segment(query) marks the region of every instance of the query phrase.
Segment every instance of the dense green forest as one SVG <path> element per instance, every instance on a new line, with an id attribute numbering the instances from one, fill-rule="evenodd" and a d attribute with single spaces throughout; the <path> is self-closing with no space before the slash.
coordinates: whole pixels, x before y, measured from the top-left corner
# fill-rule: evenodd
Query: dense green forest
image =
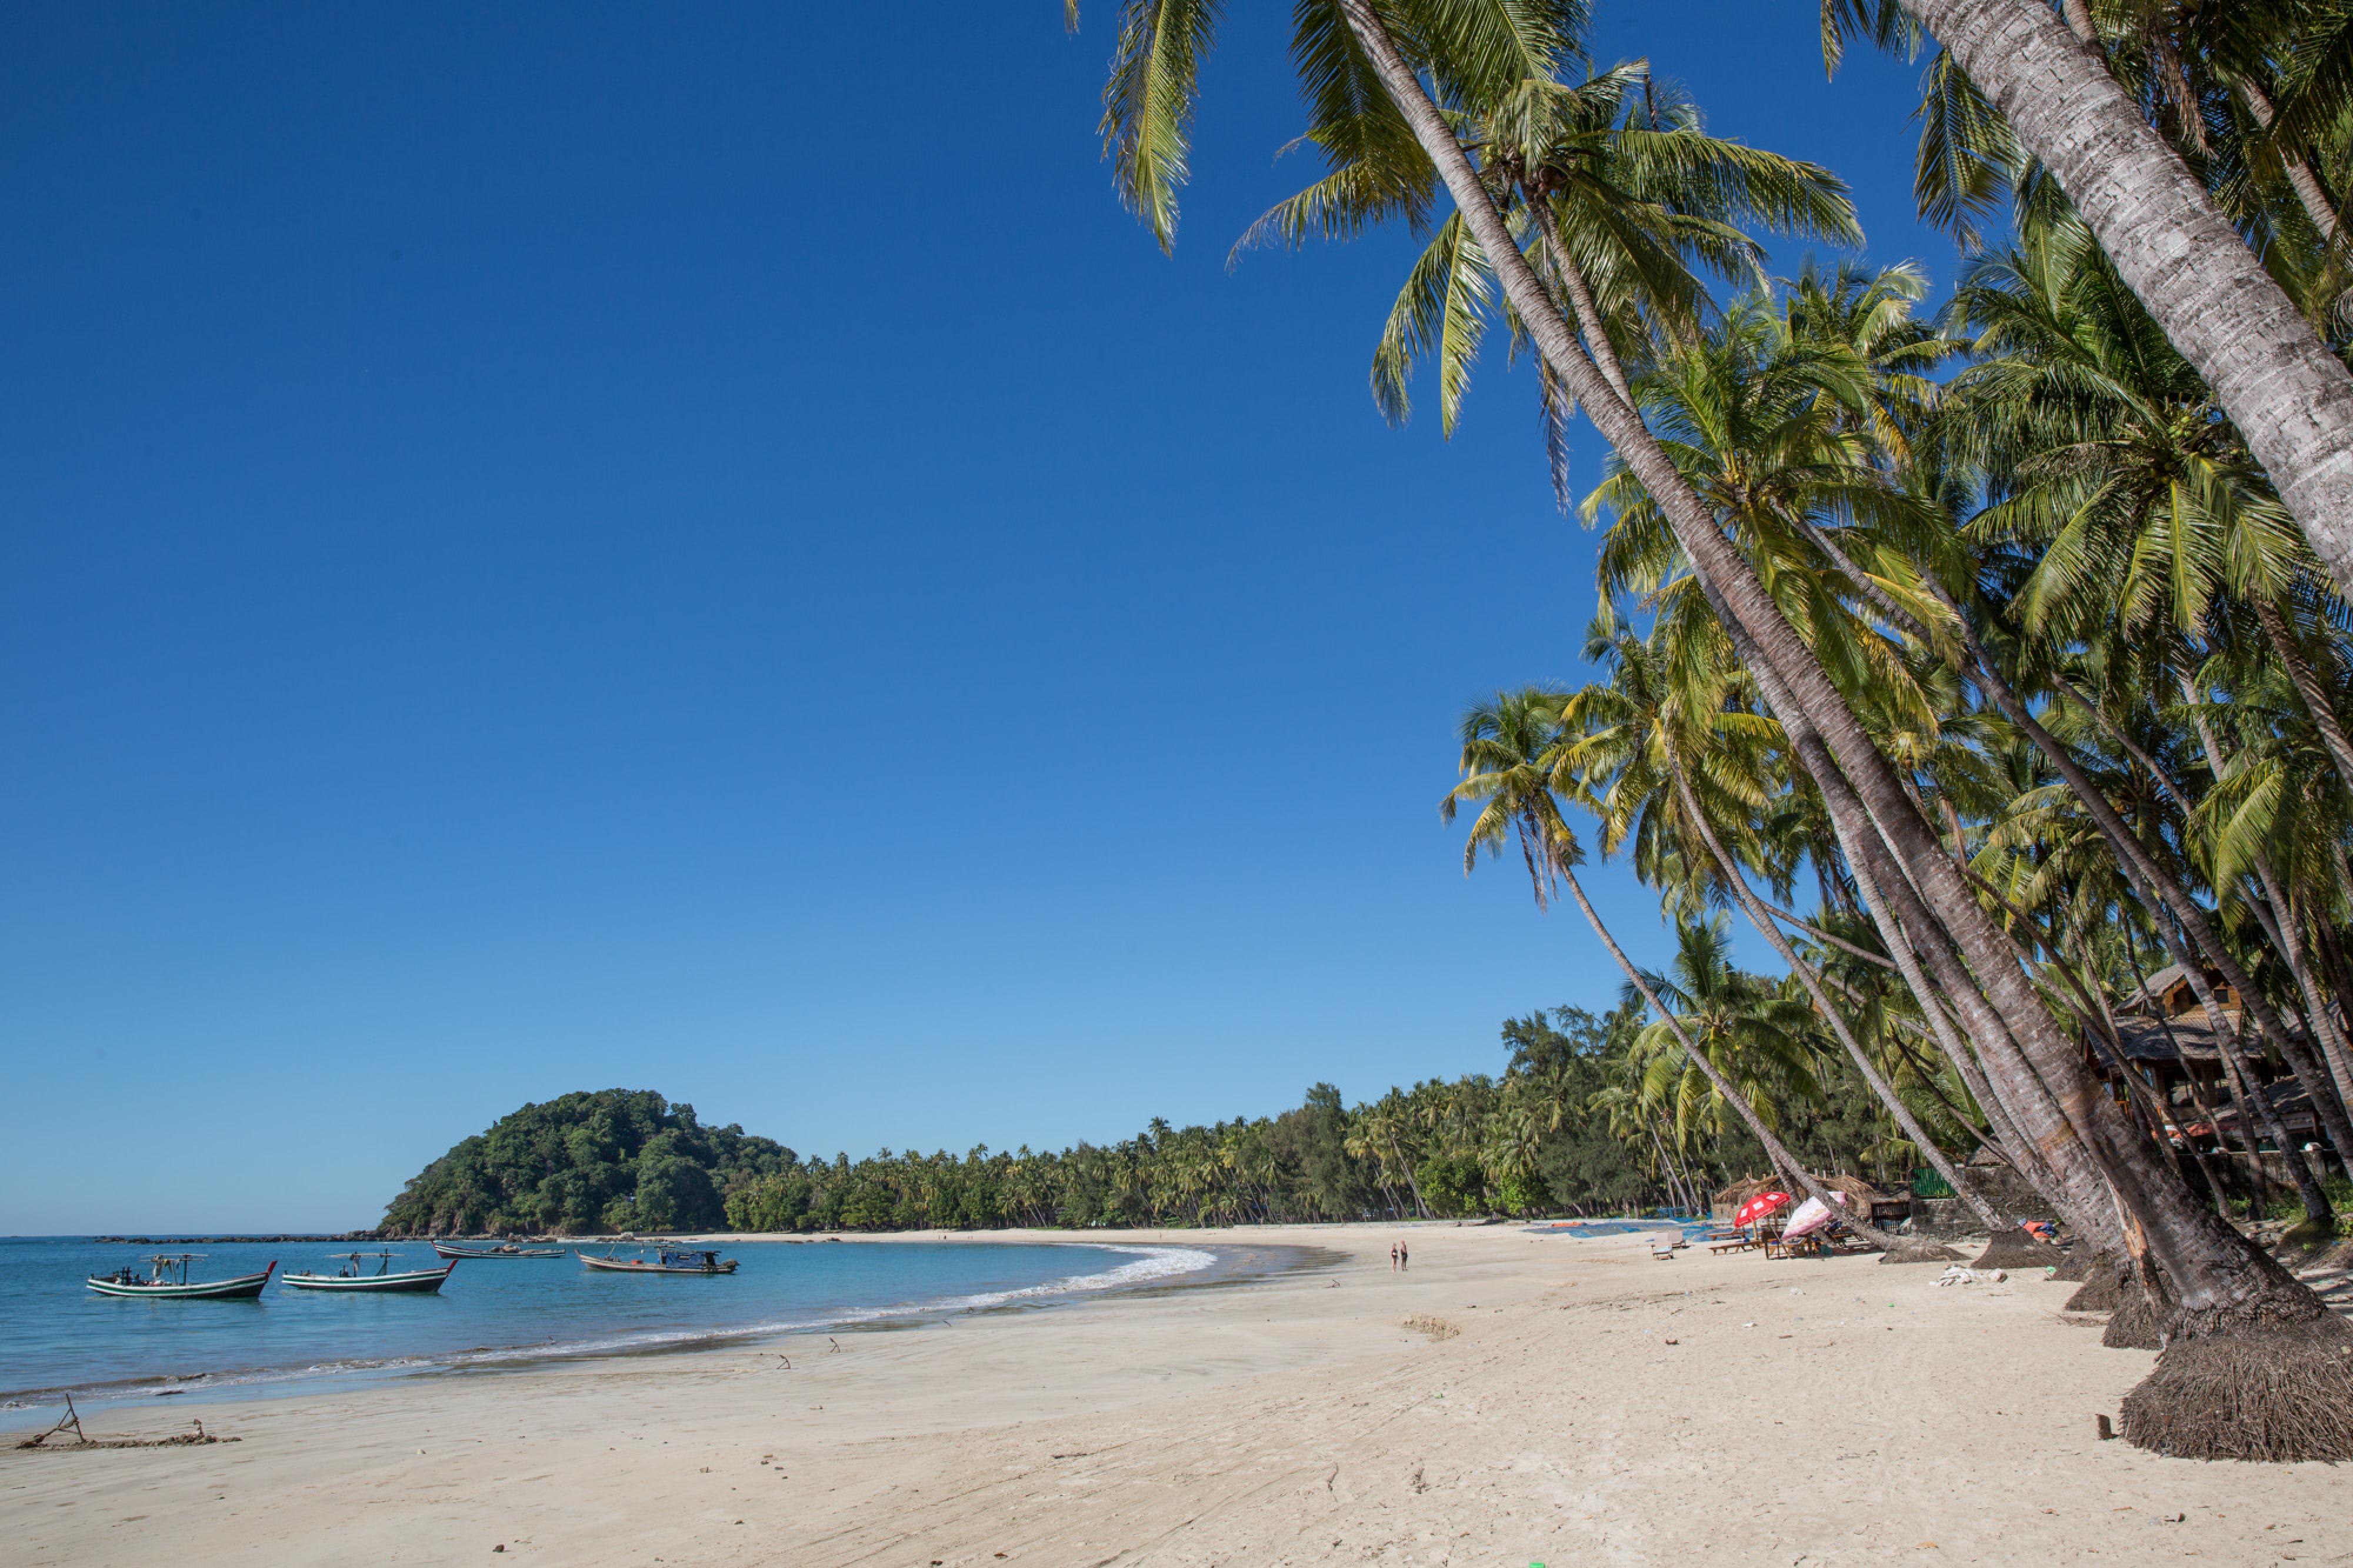
<path id="1" fill-rule="evenodd" d="M 524 1105 L 481 1133 L 467 1138 L 413 1177 L 387 1207 L 383 1229 L 393 1235 L 463 1234 L 494 1231 L 561 1231 L 577 1234 L 628 1230 L 709 1229 L 723 1226 L 725 1194 L 795 1162 L 792 1152 L 771 1140 L 745 1135 L 740 1126 L 706 1127 L 691 1107 L 649 1091 L 572 1092 L 547 1102 Z"/>
<path id="2" fill-rule="evenodd" d="M 577 1093 L 523 1108 L 433 1162 L 387 1208 L 385 1228 L 394 1234 L 718 1229 L 779 1231 L 1234 1224 L 1395 1217 L 1606 1213 L 1700 1203 L 1729 1177 L 1768 1170 L 1764 1152 L 1737 1119 L 1701 1096 L 1643 1091 L 1656 1054 L 1631 1008 L 1603 1017 L 1568 1005 L 1506 1021 L 1504 1072 L 1423 1081 L 1350 1107 L 1328 1083 L 1310 1088 L 1299 1106 L 1271 1116 L 1176 1128 L 1157 1118 L 1132 1139 L 1058 1151 L 892 1152 L 804 1159 L 773 1141 L 700 1125 L 692 1109 L 644 1090 Z M 1900 1183 L 1912 1155 L 1859 1082 L 1808 1033 L 1796 1064 L 1759 1058 L 1773 1081 L 1782 1137 L 1815 1169 L 1851 1170 Z M 1653 977 L 1694 1000 L 1693 1016 L 1736 1028 L 1782 997 L 1782 985 L 1730 968 L 1718 926 L 1685 927 L 1673 976 Z"/>

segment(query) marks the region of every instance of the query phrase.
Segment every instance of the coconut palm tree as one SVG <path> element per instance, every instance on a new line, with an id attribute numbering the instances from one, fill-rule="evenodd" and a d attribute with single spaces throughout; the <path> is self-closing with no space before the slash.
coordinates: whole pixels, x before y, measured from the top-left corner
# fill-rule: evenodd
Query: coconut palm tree
<path id="1" fill-rule="evenodd" d="M 2353 1452 L 2353 1364 L 2335 1352 L 2353 1333 L 2276 1265 L 2219 1220 L 2106 1100 L 1927 816 L 1808 642 L 1596 359 L 1596 347 L 1515 240 L 1506 209 L 1522 176 L 1504 160 L 1481 167 L 1459 138 L 1458 125 L 1556 89 L 1577 22 L 1565 6 L 1438 0 L 1303 0 L 1294 9 L 1294 48 L 1316 145 L 1356 195 L 1340 227 L 1427 216 L 1442 184 L 1542 363 L 1657 502 L 1735 649 L 1817 788 L 1865 902 L 1894 927 L 1891 952 L 1910 949 L 1979 1050 L 1983 1073 L 2015 1112 L 2040 1094 L 2061 1109 L 2043 1131 L 2055 1165 L 2089 1165 L 2129 1225 L 2118 1227 L 2150 1280 L 2161 1279 L 2178 1304 L 2173 1330 L 2231 1355 L 2263 1339 L 2262 1353 L 2344 1392 L 2342 1420 L 2305 1429 L 2294 1452 Z M 2323 526 L 2353 511 L 2353 384 L 2242 249 L 2209 264 L 2214 236 L 2192 225 L 2173 280 L 2155 277 L 2154 257 L 2140 251 L 2118 265 L 2243 428 L 2265 432 L 2254 448 L 2333 571 L 2353 563 L 2353 530 Z M 2181 237 L 2147 198 L 2174 199 L 2228 238 L 2190 177 L 2139 121 L 2093 112 L 2098 136 L 2116 144 L 2116 200 L 2076 188 L 2103 149 L 2071 132 L 2063 111 L 2009 101 L 2025 89 L 2012 61 L 1981 58 L 2012 5 L 1921 1 L 1955 54 L 2071 192 L 2114 254 L 2129 217 Z M 1105 138 L 1129 198 L 1166 237 L 1200 63 L 1217 12 L 1208 0 L 1130 0 L 1106 97 Z M 2151 1447 L 2176 1445 L 2172 1415 L 2205 1399 L 2187 1387 L 2198 1358 L 2172 1356 L 2127 1409 L 2127 1431 Z M 2239 1380 L 2220 1386 L 2241 1403 L 2200 1426 L 2191 1447 L 2209 1455 L 2264 1453 L 2266 1417 Z M 2019 38 L 2073 99 L 2076 75 L 2116 100 L 2116 86 L 2060 27 L 2069 56 L 2057 61 L 2031 27 Z M 2211 299 L 2179 286 L 2195 279 L 2223 284 L 2224 340 L 2184 337 L 2178 318 Z"/>
<path id="2" fill-rule="evenodd" d="M 2101 640 L 2112 647 L 2203 634 L 2229 594 L 2271 607 L 2259 615 L 2277 651 L 2293 656 L 2293 638 L 2274 601 L 2307 589 L 2317 572 L 2231 426 L 2218 417 L 2202 384 L 2119 284 L 2078 223 L 2037 225 L 2015 249 L 1988 257 L 1969 269 L 1949 311 L 1956 325 L 1970 331 L 1978 361 L 1954 384 L 1956 456 L 1991 477 L 1994 500 L 1970 525 L 1983 543 L 2025 548 L 2035 563 L 2013 592 L 2009 613 L 2031 639 L 2048 647 Z M 2317 1107 L 2341 1160 L 2353 1153 L 2353 1128 L 2322 1064 L 2250 986 L 2242 964 L 2180 882 L 2134 841 L 2111 834 L 2129 872 L 2185 926 L 2188 944 L 2158 927 L 2220 1033 L 2226 1027 L 2191 946 L 2242 996 L 2263 1037 L 2288 1060 Z M 2299 952 L 2289 961 L 2309 999 L 2317 989 Z M 2094 787 L 2083 802 L 2098 818 L 2106 795 Z M 2328 696 L 2316 691 L 2307 705 L 2334 716 Z"/>
<path id="3" fill-rule="evenodd" d="M 1718 1122 L 1736 1100 L 1777 1130 L 1780 1109 L 1793 1102 L 1820 1103 L 1823 1098 L 1814 1016 L 1805 1002 L 1762 977 L 1743 973 L 1734 965 L 1727 931 L 1720 916 L 1704 921 L 1684 921 L 1676 925 L 1676 952 L 1666 974 L 1646 973 L 1641 989 L 1628 982 L 1629 997 L 1655 994 L 1668 1011 L 1636 1036 L 1631 1055 L 1641 1068 L 1641 1103 L 1668 1112 L 1678 1145 L 1686 1143 L 1703 1118 Z"/>
<path id="4" fill-rule="evenodd" d="M 1482 852 L 1498 855 L 1507 841 L 1516 841 L 1539 907 L 1546 905 L 1556 888 L 1566 888 L 1635 993 L 1658 1015 L 1658 1026 L 1675 1040 L 1690 1067 L 1706 1080 L 1721 1103 L 1731 1107 L 1763 1147 L 1778 1172 L 1831 1206 L 1835 1203 L 1788 1151 L 1750 1097 L 1740 1092 L 1683 1026 L 1651 978 L 1633 964 L 1599 916 L 1574 871 L 1584 852 L 1559 810 L 1554 784 L 1562 698 L 1558 692 L 1535 687 L 1473 706 L 1461 722 L 1461 782 L 1440 801 L 1441 818 L 1451 822 L 1462 805 L 1478 805 L 1463 851 L 1466 876 Z"/>
<path id="5" fill-rule="evenodd" d="M 1823 0 L 1823 37 L 1833 66 L 1842 38 L 1860 32 L 1889 44 L 1905 40 L 1916 27 L 1932 36 L 2066 194 L 2128 286 L 2186 360 L 2197 369 L 2276 484 L 2283 502 L 2343 591 L 2353 591 L 2353 378 L 2213 204 L 2205 187 L 2158 134 L 2100 56 L 2048 8 L 2010 0 Z"/>

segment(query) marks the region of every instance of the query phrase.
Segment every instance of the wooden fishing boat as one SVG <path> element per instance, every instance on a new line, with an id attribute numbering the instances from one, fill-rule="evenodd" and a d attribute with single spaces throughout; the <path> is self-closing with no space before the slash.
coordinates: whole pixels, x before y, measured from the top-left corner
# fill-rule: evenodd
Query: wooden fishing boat
<path id="1" fill-rule="evenodd" d="M 333 1255 L 344 1266 L 335 1275 L 292 1271 L 279 1277 L 284 1286 L 301 1289 L 353 1292 L 437 1293 L 457 1265 L 453 1258 L 440 1268 L 394 1272 L 388 1268 L 393 1253 L 385 1251 Z M 375 1272 L 367 1272 L 364 1264 L 370 1258 L 379 1259 Z"/>
<path id="2" fill-rule="evenodd" d="M 592 1270 L 651 1274 L 713 1276 L 733 1274 L 739 1266 L 735 1259 L 721 1259 L 715 1250 L 665 1248 L 658 1250 L 653 1258 L 623 1258 L 609 1252 L 600 1257 L 583 1252 L 578 1255 L 582 1264 Z"/>
<path id="3" fill-rule="evenodd" d="M 104 1296 L 181 1300 L 227 1300 L 257 1298 L 276 1268 L 274 1258 L 260 1273 L 225 1279 L 191 1281 L 187 1278 L 188 1264 L 205 1254 L 156 1255 L 141 1260 L 148 1266 L 143 1275 L 136 1266 L 125 1267 L 111 1276 L 88 1276 L 88 1288 Z"/>
<path id="4" fill-rule="evenodd" d="M 538 1258 L 563 1257 L 565 1249 L 559 1247 L 523 1247 L 512 1243 L 504 1243 L 493 1247 L 468 1247 L 437 1241 L 432 1244 L 438 1255 L 444 1258 L 456 1259 L 472 1258 L 490 1259 Z"/>

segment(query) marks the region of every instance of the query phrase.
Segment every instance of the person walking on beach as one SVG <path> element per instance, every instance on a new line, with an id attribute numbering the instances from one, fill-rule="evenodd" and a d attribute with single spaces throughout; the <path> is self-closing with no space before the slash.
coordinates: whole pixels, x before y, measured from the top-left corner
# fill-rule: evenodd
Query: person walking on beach
<path id="1" fill-rule="evenodd" d="M 1401 1270 L 1409 1268 L 1409 1251 L 1408 1246 L 1401 1241 L 1397 1247 L 1398 1266 Z"/>
<path id="2" fill-rule="evenodd" d="M 1397 1271 L 1399 1266 L 1399 1244 L 1393 1243 L 1390 1252 L 1391 1264 L 1392 1271 Z"/>

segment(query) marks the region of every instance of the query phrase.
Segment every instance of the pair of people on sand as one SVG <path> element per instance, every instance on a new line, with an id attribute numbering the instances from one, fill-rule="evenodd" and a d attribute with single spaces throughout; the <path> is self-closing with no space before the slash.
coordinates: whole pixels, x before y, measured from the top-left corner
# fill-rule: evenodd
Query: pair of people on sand
<path id="1" fill-rule="evenodd" d="M 1405 1243 L 1399 1242 L 1393 1245 L 1391 1250 L 1391 1262 L 1393 1271 L 1407 1269 L 1409 1263 L 1409 1252 Z"/>

